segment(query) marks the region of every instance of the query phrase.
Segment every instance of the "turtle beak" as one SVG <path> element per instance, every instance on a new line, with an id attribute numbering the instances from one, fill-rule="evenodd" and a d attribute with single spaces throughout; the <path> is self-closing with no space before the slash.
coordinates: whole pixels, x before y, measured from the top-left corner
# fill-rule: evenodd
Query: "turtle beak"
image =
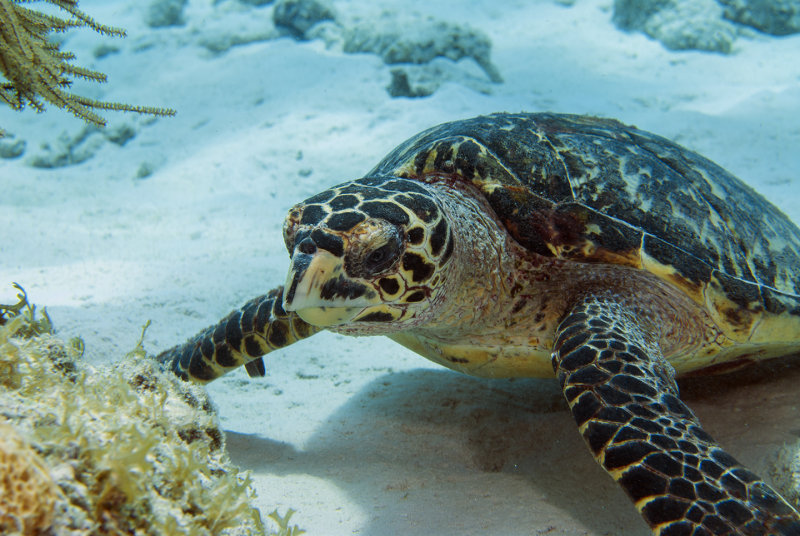
<path id="1" fill-rule="evenodd" d="M 355 317 L 367 306 L 371 304 L 368 300 L 376 294 L 363 284 L 355 282 L 346 277 L 343 268 L 343 259 L 325 250 L 317 249 L 314 253 L 310 254 L 295 250 L 285 285 L 283 306 L 286 311 L 294 311 L 305 321 L 315 326 L 326 327 L 347 323 Z"/>

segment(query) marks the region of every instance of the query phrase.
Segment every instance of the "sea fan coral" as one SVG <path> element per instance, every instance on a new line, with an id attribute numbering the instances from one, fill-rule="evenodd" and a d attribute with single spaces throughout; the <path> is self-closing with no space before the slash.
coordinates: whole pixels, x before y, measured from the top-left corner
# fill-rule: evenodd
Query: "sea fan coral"
<path id="1" fill-rule="evenodd" d="M 106 82 L 106 74 L 70 64 L 74 54 L 61 51 L 58 44 L 49 39 L 50 32 L 62 32 L 71 28 L 86 26 L 99 33 L 112 36 L 125 36 L 124 30 L 99 24 L 77 8 L 78 0 L 44 0 L 68 13 L 71 18 L 63 19 L 20 6 L 27 0 L 0 0 L 0 72 L 8 82 L 0 82 L 0 99 L 13 108 L 20 111 L 27 103 L 39 112 L 45 109 L 40 98 L 68 111 L 90 123 L 103 126 L 106 121 L 92 110 L 99 109 L 126 111 L 158 115 L 175 115 L 174 110 L 117 103 L 102 102 L 68 92 L 72 78 L 80 78 L 100 82 Z"/>

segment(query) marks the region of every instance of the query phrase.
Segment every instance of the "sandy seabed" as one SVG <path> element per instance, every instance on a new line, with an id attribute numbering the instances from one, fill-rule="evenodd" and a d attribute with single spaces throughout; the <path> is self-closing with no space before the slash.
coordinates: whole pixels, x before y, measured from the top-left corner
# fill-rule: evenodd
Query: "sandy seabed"
<path id="1" fill-rule="evenodd" d="M 425 98 L 390 98 L 391 69 L 375 54 L 348 54 L 318 38 L 303 42 L 273 35 L 214 54 L 201 44 L 210 36 L 243 34 L 273 9 L 190 1 L 183 26 L 155 30 L 144 25 L 139 2 L 83 0 L 80 7 L 99 21 L 128 29 L 127 40 L 107 40 L 85 30 L 68 37 L 64 47 L 79 54 L 77 63 L 108 73 L 107 86 L 76 85 L 76 92 L 107 100 L 173 107 L 177 117 L 157 120 L 109 113 L 109 131 L 134 133 L 122 146 L 85 129 L 79 121 L 54 108 L 41 115 L 0 110 L 0 126 L 28 143 L 23 157 L 0 161 L 0 303 L 13 302 L 12 280 L 21 283 L 35 302 L 46 305 L 61 335 L 84 337 L 88 360 L 102 361 L 132 349 L 146 320 L 152 320 L 144 345 L 154 353 L 180 342 L 254 296 L 284 282 L 288 261 L 279 230 L 289 206 L 331 185 L 361 176 L 402 140 L 436 123 L 498 111 L 553 111 L 610 116 L 666 136 L 714 160 L 754 187 L 796 221 L 800 221 L 800 37 L 753 36 L 737 39 L 732 55 L 670 50 L 641 34 L 620 32 L 611 21 L 611 0 L 581 0 L 572 5 L 548 1 L 455 1 L 341 0 L 332 4 L 343 17 L 370 19 L 384 10 L 472 25 L 491 37 L 493 62 L 505 82 L 492 84 L 470 58 L 447 66 L 465 72 Z M 267 357 L 267 378 L 253 381 L 240 370 L 210 385 L 235 463 L 252 471 L 262 511 L 297 509 L 293 522 L 317 535 L 474 534 L 644 535 L 649 533 L 627 498 L 594 462 L 581 440 L 555 382 L 542 380 L 490 381 L 461 376 L 438 367 L 384 338 L 351 339 L 333 334 L 321 334 Z M 713 436 L 753 470 L 766 475 L 780 446 L 800 437 L 800 365 L 794 360 L 727 377 L 683 382 L 684 396 Z M 31 159 L 65 146 L 94 155 L 78 164 L 47 169 L 30 166 Z M 119 49 L 94 59 L 98 40 Z"/>

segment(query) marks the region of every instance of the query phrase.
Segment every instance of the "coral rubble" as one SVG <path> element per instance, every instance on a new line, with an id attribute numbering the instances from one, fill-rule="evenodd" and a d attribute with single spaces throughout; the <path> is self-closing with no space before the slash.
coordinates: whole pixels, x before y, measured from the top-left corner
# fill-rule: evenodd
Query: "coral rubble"
<path id="1" fill-rule="evenodd" d="M 773 35 L 787 35 L 800 32 L 800 0 L 718 0 L 725 8 L 725 17 L 736 22 L 753 27 L 765 33 Z"/>
<path id="2" fill-rule="evenodd" d="M 302 40 L 309 39 L 308 32 L 312 27 L 326 20 L 335 20 L 335 15 L 332 9 L 325 3 L 319 0 L 278 0 L 273 11 L 273 21 L 276 27 L 284 29 L 297 39 Z"/>
<path id="3" fill-rule="evenodd" d="M 144 16 L 145 22 L 150 28 L 159 28 L 171 26 L 183 25 L 183 11 L 188 0 L 152 0 L 148 6 Z"/>
<path id="4" fill-rule="evenodd" d="M 373 53 L 381 57 L 385 64 L 393 66 L 391 73 L 392 80 L 387 90 L 392 97 L 417 97 L 431 95 L 443 82 L 456 81 L 484 93 L 490 93 L 489 85 L 481 83 L 472 76 L 438 60 L 447 60 L 453 65 L 464 59 L 471 59 L 483 72 L 490 83 L 501 83 L 503 79 L 498 69 L 491 61 L 491 40 L 484 32 L 475 28 L 429 17 L 387 11 L 375 19 L 361 20 L 356 16 L 338 15 L 334 9 L 323 0 L 277 0 L 273 12 L 273 24 L 282 32 L 302 41 L 320 38 L 330 47 L 340 47 L 344 53 Z"/>
<path id="5" fill-rule="evenodd" d="M 725 53 L 731 53 L 736 39 L 748 27 L 773 35 L 785 35 L 800 32 L 800 0 L 614 0 L 613 20 L 618 27 L 627 31 L 640 31 L 661 42 L 669 49 L 678 50 L 692 49 Z"/>
<path id="6" fill-rule="evenodd" d="M 737 34 L 735 26 L 731 22 L 724 20 L 722 7 L 714 0 L 644 0 L 615 0 L 614 7 L 613 21 L 620 28 L 627 31 L 641 31 L 653 38 L 662 42 L 667 49 L 678 50 L 693 49 L 725 53 L 730 53 Z"/>

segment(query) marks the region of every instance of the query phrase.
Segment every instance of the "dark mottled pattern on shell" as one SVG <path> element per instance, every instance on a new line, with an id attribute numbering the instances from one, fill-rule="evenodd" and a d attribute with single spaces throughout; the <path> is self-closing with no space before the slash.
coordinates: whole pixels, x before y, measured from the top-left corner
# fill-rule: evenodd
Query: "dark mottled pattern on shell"
<path id="1" fill-rule="evenodd" d="M 800 230 L 781 212 L 737 178 L 709 160 L 666 139 L 608 119 L 545 113 L 541 114 L 496 114 L 440 125 L 422 133 L 398 147 L 368 174 L 374 177 L 397 175 L 412 178 L 439 176 L 458 180 L 462 177 L 481 190 L 510 234 L 525 247 L 540 254 L 590 262 L 608 262 L 646 268 L 657 266 L 672 273 L 657 273 L 689 292 L 711 284 L 730 301 L 726 316 L 760 307 L 774 313 L 789 312 L 795 315 L 800 307 Z"/>

